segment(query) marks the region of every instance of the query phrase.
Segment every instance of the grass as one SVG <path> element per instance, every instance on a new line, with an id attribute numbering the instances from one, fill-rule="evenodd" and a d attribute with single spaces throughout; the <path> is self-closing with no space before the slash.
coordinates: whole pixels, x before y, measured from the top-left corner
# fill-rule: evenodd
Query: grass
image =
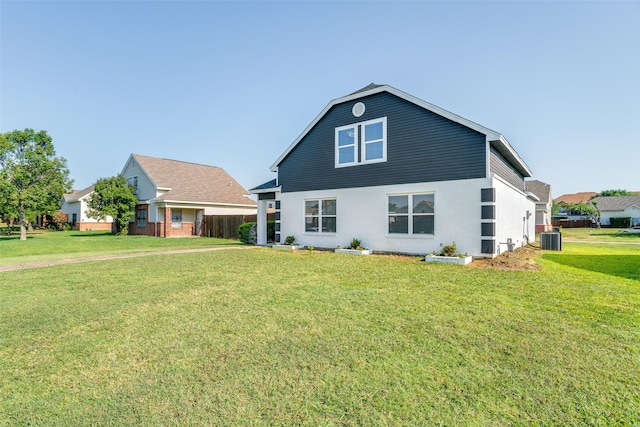
<path id="1" fill-rule="evenodd" d="M 640 246 L 565 244 L 563 252 L 545 252 L 539 260 L 542 270 L 533 272 L 488 270 L 457 266 L 424 264 L 415 258 L 373 256 L 357 257 L 318 252 L 257 249 L 156 256 L 12 271 L 0 275 L 0 425 L 545 425 L 631 425 L 640 423 L 640 400 L 637 380 L 640 376 L 640 279 L 628 266 L 640 264 Z"/>
<path id="2" fill-rule="evenodd" d="M 241 245 L 240 241 L 211 238 L 195 238 L 167 239 L 141 235 L 129 236 L 117 236 L 105 231 L 83 232 L 73 231 L 68 232 L 36 231 L 28 234 L 26 241 L 19 241 L 19 234 L 8 236 L 0 236 L 0 265 L 5 265 L 73 258 L 80 258 L 103 255 L 176 250 L 177 249 L 190 249 L 232 245 Z"/>
<path id="3" fill-rule="evenodd" d="M 561 231 L 563 239 L 578 240 L 588 242 L 605 242 L 628 243 L 640 243 L 640 233 L 619 233 L 619 229 L 615 228 L 592 228 L 562 228 Z"/>

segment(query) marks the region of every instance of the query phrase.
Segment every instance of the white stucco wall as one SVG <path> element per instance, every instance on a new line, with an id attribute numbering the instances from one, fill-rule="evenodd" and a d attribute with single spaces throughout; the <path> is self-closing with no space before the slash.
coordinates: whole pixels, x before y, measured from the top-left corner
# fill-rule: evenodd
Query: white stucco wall
<path id="1" fill-rule="evenodd" d="M 363 245 L 376 251 L 397 252 L 425 255 L 455 241 L 459 251 L 480 256 L 481 251 L 480 206 L 480 189 L 487 186 L 488 180 L 453 181 L 433 183 L 423 183 L 361 188 L 314 191 L 295 193 L 281 193 L 281 239 L 293 234 L 301 245 L 330 248 L 348 245 L 353 238 L 361 239 Z M 435 235 L 397 235 L 388 233 L 388 196 L 393 194 L 426 193 L 434 192 L 435 212 Z M 337 233 L 305 233 L 304 212 L 304 201 L 316 198 L 337 198 Z"/>
<path id="2" fill-rule="evenodd" d="M 439 250 L 443 246 L 455 242 L 459 251 L 478 257 L 491 256 L 482 253 L 481 218 L 481 188 L 496 187 L 496 243 L 503 242 L 510 236 L 518 247 L 525 244 L 524 234 L 528 234 L 532 242 L 535 238 L 535 203 L 503 181 L 493 177 L 489 179 L 481 179 L 408 184 L 387 186 L 314 191 L 294 193 L 282 193 L 278 196 L 281 201 L 281 240 L 292 234 L 300 245 L 327 248 L 348 245 L 353 237 L 362 240 L 362 245 L 376 251 L 405 253 L 423 255 Z M 435 194 L 435 231 L 433 235 L 397 235 L 388 233 L 388 195 L 431 193 Z M 337 233 L 305 233 L 304 212 L 304 200 L 334 198 L 337 202 Z M 506 245 L 496 245 L 496 251 L 507 251 Z M 527 210 L 531 213 L 529 219 L 524 221 Z"/>
<path id="3" fill-rule="evenodd" d="M 527 198 L 523 193 L 518 191 L 504 181 L 495 176 L 492 179 L 494 188 L 496 189 L 496 241 L 499 246 L 499 253 L 506 251 L 507 247 L 506 242 L 509 237 L 519 247 L 535 241 L 535 202 Z"/>

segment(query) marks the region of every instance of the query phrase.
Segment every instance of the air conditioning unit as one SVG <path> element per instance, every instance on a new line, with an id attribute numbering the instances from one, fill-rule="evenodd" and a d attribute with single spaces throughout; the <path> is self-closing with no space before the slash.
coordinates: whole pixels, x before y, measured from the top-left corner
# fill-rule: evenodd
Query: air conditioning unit
<path id="1" fill-rule="evenodd" d="M 552 250 L 561 251 L 561 234 L 558 232 L 541 232 L 540 235 L 540 241 L 541 249 L 548 250 Z"/>

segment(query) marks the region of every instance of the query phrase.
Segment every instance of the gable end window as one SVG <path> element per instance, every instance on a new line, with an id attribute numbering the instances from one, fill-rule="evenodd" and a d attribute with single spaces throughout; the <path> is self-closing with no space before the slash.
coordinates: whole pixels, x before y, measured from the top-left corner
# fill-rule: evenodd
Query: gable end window
<path id="1" fill-rule="evenodd" d="M 337 203 L 336 199 L 321 199 L 317 200 L 305 200 L 305 232 L 320 233 L 336 233 L 337 227 Z"/>
<path id="2" fill-rule="evenodd" d="M 137 194 L 138 186 L 138 177 L 136 176 L 132 177 L 127 178 L 127 185 L 133 190 L 133 194 Z"/>
<path id="3" fill-rule="evenodd" d="M 387 143 L 387 127 L 386 125 L 387 117 L 370 120 L 335 128 L 335 166 L 340 167 L 351 166 L 361 164 L 373 163 L 386 161 Z"/>
<path id="4" fill-rule="evenodd" d="M 388 234 L 421 235 L 433 235 L 435 228 L 435 218 L 434 193 L 418 194 L 392 195 L 388 196 Z"/>

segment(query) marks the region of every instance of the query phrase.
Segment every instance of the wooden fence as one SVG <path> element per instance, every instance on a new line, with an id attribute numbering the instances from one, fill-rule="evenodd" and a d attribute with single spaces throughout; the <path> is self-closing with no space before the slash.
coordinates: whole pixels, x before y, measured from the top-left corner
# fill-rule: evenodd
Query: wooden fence
<path id="1" fill-rule="evenodd" d="M 203 218 L 199 235 L 203 237 L 208 237 L 232 239 L 238 239 L 238 227 L 242 224 L 248 222 L 257 222 L 257 215 L 205 215 Z M 267 214 L 267 220 L 274 220 L 275 216 L 274 214 Z"/>

